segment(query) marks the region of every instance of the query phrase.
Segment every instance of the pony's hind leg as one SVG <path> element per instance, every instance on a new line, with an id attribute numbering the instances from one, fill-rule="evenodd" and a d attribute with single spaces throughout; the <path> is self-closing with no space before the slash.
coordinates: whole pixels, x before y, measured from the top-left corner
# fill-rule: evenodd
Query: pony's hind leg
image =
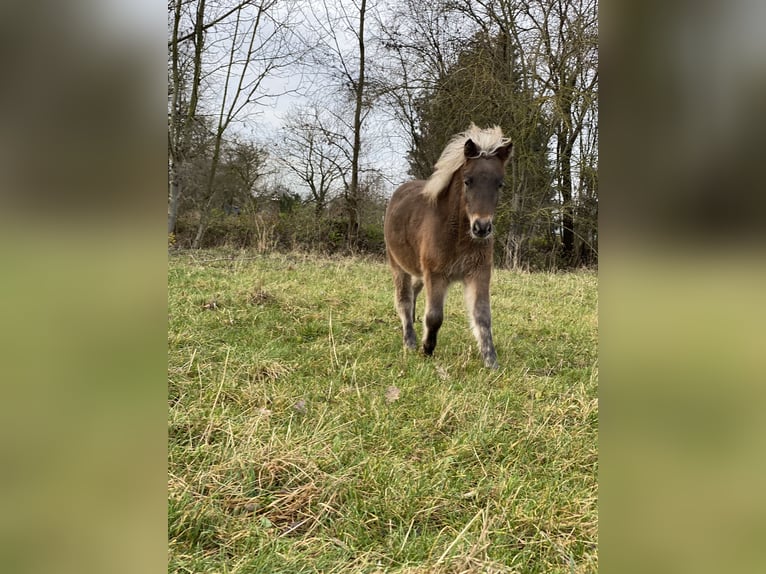
<path id="1" fill-rule="evenodd" d="M 414 329 L 413 322 L 415 306 L 415 294 L 413 290 L 412 276 L 397 266 L 393 267 L 393 271 L 395 287 L 395 307 L 402 324 L 404 346 L 414 351 L 417 347 L 417 341 Z"/>

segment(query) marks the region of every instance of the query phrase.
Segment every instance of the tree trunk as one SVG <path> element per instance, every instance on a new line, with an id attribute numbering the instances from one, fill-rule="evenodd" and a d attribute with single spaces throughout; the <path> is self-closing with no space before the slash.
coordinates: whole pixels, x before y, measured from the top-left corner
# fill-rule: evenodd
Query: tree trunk
<path id="1" fill-rule="evenodd" d="M 359 57 L 359 76 L 356 86 L 355 94 L 356 98 L 354 120 L 354 138 L 352 154 L 351 179 L 348 196 L 348 244 L 351 249 L 357 248 L 358 243 L 360 220 L 359 167 L 359 162 L 361 143 L 361 132 L 363 100 L 365 85 L 365 51 L 364 28 L 366 13 L 366 0 L 361 0 L 359 12 L 359 28 L 358 35 Z"/>
<path id="2" fill-rule="evenodd" d="M 215 203 L 216 194 L 215 181 L 218 166 L 220 162 L 220 158 L 224 129 L 219 126 L 216 135 L 214 148 L 210 166 L 205 196 L 208 198 L 200 212 L 200 220 L 197 232 L 194 240 L 192 244 L 192 249 L 198 249 L 209 224 L 210 217 L 210 213 Z"/>
<path id="3" fill-rule="evenodd" d="M 180 184 L 178 171 L 175 160 L 171 160 L 171 172 L 170 189 L 168 211 L 168 235 L 175 232 L 180 196 Z"/>
<path id="4" fill-rule="evenodd" d="M 575 88 L 576 74 L 562 74 L 559 83 L 559 92 L 558 97 L 561 108 L 561 118 L 557 132 L 557 155 L 558 179 L 562 200 L 562 233 L 563 257 L 565 265 L 574 266 L 578 264 L 579 257 L 575 249 L 575 207 L 573 201 L 572 158 L 575 142 L 582 128 L 582 120 L 577 123 L 572 111 L 572 99 Z"/>
<path id="5" fill-rule="evenodd" d="M 198 102 L 202 67 L 202 56 L 204 40 L 204 26 L 205 0 L 199 0 L 197 7 L 193 36 L 194 44 L 193 74 L 189 104 L 187 109 L 182 119 L 179 107 L 179 95 L 183 87 L 183 78 L 179 68 L 179 30 L 182 0 L 175 0 L 174 9 L 173 36 L 170 44 L 171 52 L 171 65 L 173 88 L 171 111 L 171 128 L 169 134 L 169 141 L 171 161 L 170 186 L 168 212 L 168 233 L 174 233 L 177 220 L 180 199 L 182 191 L 180 181 L 180 171 L 190 146 L 192 127 L 195 121 Z"/>
<path id="6" fill-rule="evenodd" d="M 568 144 L 565 134 L 559 145 L 559 181 L 562 200 L 562 235 L 563 253 L 564 261 L 569 265 L 576 265 L 576 261 L 577 257 L 574 248 L 574 208 L 572 198 L 571 156 L 573 147 Z"/>
<path id="7" fill-rule="evenodd" d="M 202 239 L 207 228 L 207 223 L 204 216 L 201 216 L 200 222 L 194 239 L 192 243 L 192 249 L 199 249 Z"/>

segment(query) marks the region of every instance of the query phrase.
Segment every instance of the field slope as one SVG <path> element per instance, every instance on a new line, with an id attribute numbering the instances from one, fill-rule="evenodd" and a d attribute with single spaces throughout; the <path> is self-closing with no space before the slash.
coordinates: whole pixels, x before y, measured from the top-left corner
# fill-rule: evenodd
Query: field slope
<path id="1" fill-rule="evenodd" d="M 172 254 L 169 261 L 168 489 L 169 571 L 234 573 L 367 572 L 427 573 L 472 572 L 564 573 L 597 571 L 597 283 L 596 273 L 529 274 L 495 271 L 492 287 L 494 334 L 501 370 L 484 370 L 462 306 L 462 287 L 452 286 L 434 358 L 404 352 L 392 298 L 392 282 L 385 264 L 361 259 L 210 251 Z"/>

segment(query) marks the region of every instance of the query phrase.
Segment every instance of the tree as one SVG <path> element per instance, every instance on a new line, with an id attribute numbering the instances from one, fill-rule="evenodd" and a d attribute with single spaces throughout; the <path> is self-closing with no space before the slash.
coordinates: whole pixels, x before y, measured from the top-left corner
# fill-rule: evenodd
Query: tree
<path id="1" fill-rule="evenodd" d="M 228 32 L 219 43 L 220 47 L 227 46 L 226 50 L 214 55 L 212 77 L 218 75 L 218 83 L 222 86 L 217 113 L 217 121 L 213 136 L 214 143 L 204 202 L 200 207 L 200 218 L 197 232 L 192 247 L 198 248 L 209 223 L 210 210 L 221 200 L 215 185 L 224 137 L 233 122 L 240 120 L 247 109 L 262 102 L 272 95 L 264 92 L 262 88 L 265 79 L 274 75 L 295 63 L 303 55 L 292 41 L 292 33 L 288 11 L 290 3 L 285 0 L 258 0 L 241 5 L 231 13 Z M 228 22 L 220 17 L 218 22 Z"/>
<path id="2" fill-rule="evenodd" d="M 360 0 L 358 7 L 359 16 L 357 37 L 359 52 L 359 59 L 358 74 L 356 82 L 352 84 L 355 98 L 354 105 L 354 119 L 353 128 L 354 138 L 352 150 L 351 179 L 349 190 L 349 244 L 353 247 L 357 245 L 360 223 L 359 160 L 360 156 L 362 121 L 362 112 L 366 87 L 365 80 L 366 61 L 365 56 L 365 22 L 367 14 L 367 0 Z"/>
<path id="3" fill-rule="evenodd" d="M 232 126 L 243 121 L 276 94 L 265 88 L 266 80 L 280 74 L 303 56 L 301 45 L 293 39 L 293 0 L 252 0 L 245 2 L 207 4 L 204 0 L 174 0 L 171 37 L 169 44 L 172 91 L 169 133 L 170 162 L 169 231 L 174 228 L 182 193 L 179 176 L 188 151 L 192 123 L 204 125 L 209 129 L 210 153 L 206 156 L 209 166 L 205 173 L 205 183 L 197 191 L 195 208 L 199 217 L 193 247 L 200 246 L 214 208 L 220 208 L 226 200 L 224 191 L 218 187 L 218 172 L 225 148 L 237 137 L 230 135 Z M 191 94 L 185 113 L 180 113 L 184 86 L 181 56 L 188 42 L 194 45 L 193 56 L 190 60 Z M 194 33 L 183 32 L 185 24 L 191 21 Z"/>
<path id="4" fill-rule="evenodd" d="M 221 191 L 221 202 L 225 212 L 236 213 L 244 208 L 253 209 L 255 200 L 258 193 L 258 186 L 265 174 L 268 157 L 266 149 L 252 142 L 233 139 L 233 141 L 226 142 L 221 152 L 218 187 Z"/>
<path id="5" fill-rule="evenodd" d="M 597 0 L 538 0 L 521 3 L 524 19 L 531 24 L 529 36 L 530 53 L 533 57 L 531 69 L 535 74 L 539 91 L 547 100 L 555 144 L 555 171 L 557 190 L 561 197 L 561 233 L 564 261 L 568 265 L 580 265 L 582 250 L 577 248 L 577 241 L 586 240 L 581 234 L 577 234 L 577 203 L 581 198 L 575 192 L 585 190 L 588 176 L 593 182 L 591 165 L 576 163 L 578 148 L 592 147 L 598 137 L 595 129 L 598 79 L 597 60 Z M 597 161 L 597 154 L 585 152 L 579 156 L 589 161 Z M 573 185 L 576 178 L 580 181 L 578 186 Z M 596 192 L 592 183 L 589 191 Z"/>
<path id="6" fill-rule="evenodd" d="M 433 134 L 426 131 L 430 128 L 422 121 L 425 101 L 433 94 L 438 92 L 455 60 L 465 31 L 457 14 L 443 1 L 425 3 L 414 0 L 404 0 L 390 6 L 382 15 L 379 24 L 382 45 L 386 51 L 381 95 L 389 110 L 391 118 L 400 125 L 409 149 L 408 160 L 411 175 L 418 178 L 429 176 L 441 150 L 434 149 L 440 142 L 433 143 Z M 442 138 L 445 142 L 450 134 L 445 133 Z"/>
<path id="7" fill-rule="evenodd" d="M 168 234 L 173 233 L 175 229 L 182 192 L 181 182 L 184 165 L 189 159 L 192 138 L 197 118 L 197 111 L 202 68 L 202 57 L 204 46 L 204 32 L 205 0 L 199 0 L 193 17 L 193 32 L 180 37 L 182 22 L 186 16 L 182 10 L 185 3 L 181 0 L 174 0 L 168 5 L 172 11 L 169 18 L 171 29 L 171 38 L 169 44 L 170 57 L 168 131 L 169 173 L 168 221 Z M 186 48 L 190 40 L 193 46 L 192 52 Z M 188 100 L 185 98 L 188 90 Z"/>
<path id="8" fill-rule="evenodd" d="M 366 27 L 371 15 L 367 0 L 353 0 L 332 5 L 323 0 L 324 13 L 319 14 L 313 11 L 308 17 L 314 23 L 315 63 L 323 70 L 321 74 L 330 88 L 346 98 L 351 110 L 350 114 L 338 114 L 337 117 L 345 123 L 350 135 L 347 141 L 350 160 L 350 176 L 344 191 L 348 221 L 347 232 L 348 245 L 353 250 L 357 244 L 361 217 L 362 203 L 360 192 L 360 178 L 364 169 L 362 165 L 364 125 L 374 97 L 368 78 L 368 65 Z"/>
<path id="9" fill-rule="evenodd" d="M 547 157 L 548 136 L 544 117 L 540 112 L 538 100 L 523 80 L 524 70 L 520 67 L 509 37 L 501 34 L 488 36 L 482 31 L 467 41 L 436 91 L 424 98 L 421 119 L 423 134 L 420 148 L 411 152 L 413 158 L 426 153 L 433 163 L 453 133 L 462 132 L 472 121 L 484 126 L 498 124 L 514 142 L 514 155 L 507 178 L 507 184 L 498 209 L 498 254 L 502 263 L 515 267 L 522 266 L 522 261 L 531 262 L 530 244 L 534 238 L 537 251 L 550 251 L 553 238 L 549 230 L 553 195 Z"/>
<path id="10" fill-rule="evenodd" d="M 342 130 L 334 116 L 323 112 L 316 103 L 293 111 L 287 119 L 281 132 L 280 151 L 280 163 L 304 185 L 314 203 L 316 217 L 322 217 L 329 200 L 342 193 L 341 189 L 347 187 L 346 175 L 353 160 L 349 157 L 345 148 L 341 143 L 343 139 Z"/>

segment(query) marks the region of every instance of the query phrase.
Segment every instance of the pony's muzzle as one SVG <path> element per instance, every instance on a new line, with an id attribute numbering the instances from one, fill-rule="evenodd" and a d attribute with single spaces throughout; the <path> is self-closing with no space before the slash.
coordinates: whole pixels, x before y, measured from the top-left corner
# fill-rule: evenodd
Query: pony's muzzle
<path id="1" fill-rule="evenodd" d="M 491 234 L 493 230 L 492 220 L 489 218 L 478 218 L 473 221 L 471 228 L 471 235 L 475 238 L 479 239 L 483 239 L 488 238 Z"/>

